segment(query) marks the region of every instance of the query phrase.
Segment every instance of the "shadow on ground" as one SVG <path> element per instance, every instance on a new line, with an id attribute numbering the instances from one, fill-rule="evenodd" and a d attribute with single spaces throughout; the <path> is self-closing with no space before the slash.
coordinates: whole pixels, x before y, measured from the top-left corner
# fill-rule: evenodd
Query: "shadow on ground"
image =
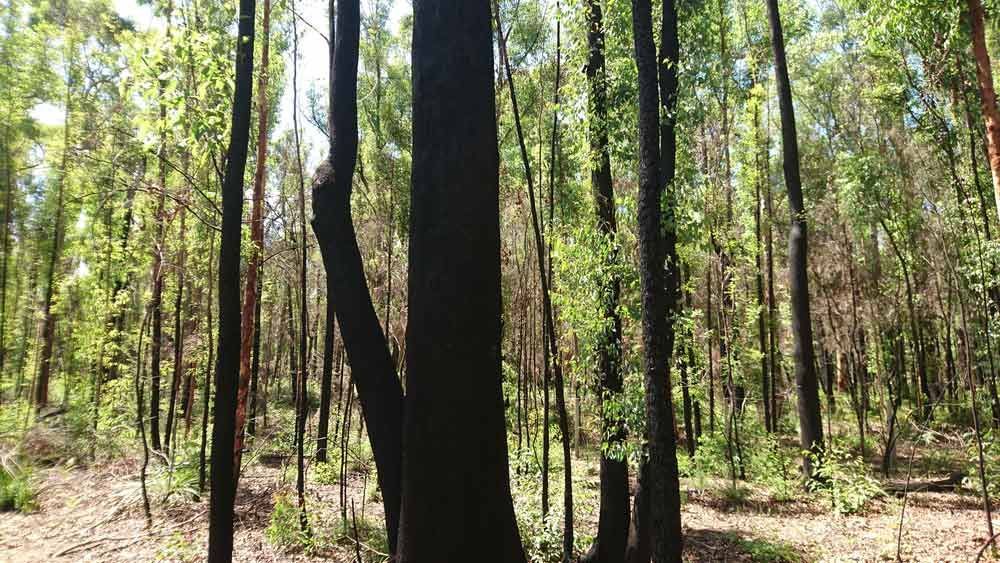
<path id="1" fill-rule="evenodd" d="M 753 537 L 742 532 L 712 530 L 708 529 L 686 529 L 685 536 L 684 560 L 694 562 L 762 562 L 787 563 L 809 561 L 808 555 L 794 547 L 784 543 Z"/>

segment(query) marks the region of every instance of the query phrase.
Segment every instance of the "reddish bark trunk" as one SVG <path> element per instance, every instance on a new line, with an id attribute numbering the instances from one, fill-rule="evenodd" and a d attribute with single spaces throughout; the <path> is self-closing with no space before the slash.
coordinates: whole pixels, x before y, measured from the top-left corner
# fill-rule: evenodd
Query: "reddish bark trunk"
<path id="1" fill-rule="evenodd" d="M 251 217 L 251 238 L 253 246 L 248 264 L 241 315 L 244 321 L 241 327 L 240 370 L 237 395 L 236 412 L 236 431 L 234 447 L 234 474 L 238 480 L 244 441 L 250 378 L 252 371 L 251 354 L 256 329 L 255 316 L 258 284 L 257 280 L 262 261 L 263 233 L 262 212 L 265 184 L 265 167 L 267 152 L 268 122 L 267 90 L 269 55 L 269 35 L 271 4 L 270 0 L 265 0 L 263 8 L 261 69 L 258 80 L 258 133 Z"/>

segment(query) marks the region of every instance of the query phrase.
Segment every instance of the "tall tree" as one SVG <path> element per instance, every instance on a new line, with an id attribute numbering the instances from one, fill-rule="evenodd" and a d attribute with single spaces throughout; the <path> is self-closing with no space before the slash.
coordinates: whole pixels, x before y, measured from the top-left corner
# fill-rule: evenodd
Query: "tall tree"
<path id="1" fill-rule="evenodd" d="M 162 328 L 163 324 L 162 305 L 165 278 L 164 271 L 164 254 L 166 243 L 166 233 L 167 219 L 165 206 L 167 190 L 167 118 L 165 89 L 168 81 L 162 77 L 158 79 L 159 97 L 159 119 L 158 124 L 159 145 L 157 154 L 158 166 L 158 179 L 156 207 L 154 219 L 156 225 L 155 236 L 153 243 L 153 257 L 151 269 L 152 291 L 150 306 L 152 311 L 151 346 L 151 374 L 150 415 L 149 419 L 151 443 L 154 450 L 162 449 L 160 433 L 161 369 L 161 353 L 163 341 Z M 173 2 L 168 2 L 165 18 L 167 23 L 166 39 L 169 44 L 171 36 L 170 22 Z"/>
<path id="2" fill-rule="evenodd" d="M 248 398 L 253 368 L 251 357 L 259 329 L 255 313 L 258 306 L 259 277 L 262 263 L 264 237 L 263 220 L 263 204 L 265 193 L 269 117 L 267 93 L 269 62 L 271 1 L 264 0 L 262 23 L 263 38 L 257 89 L 257 116 L 258 130 L 250 223 L 251 231 L 251 246 L 244 286 L 241 332 L 240 372 L 236 408 L 236 432 L 234 450 L 234 470 L 238 481 L 245 433 L 244 428 L 247 419 Z"/>
<path id="3" fill-rule="evenodd" d="M 74 63 L 71 56 L 67 61 L 65 99 L 65 109 L 63 131 L 63 145 L 60 167 L 56 178 L 57 186 L 55 220 L 53 225 L 52 244 L 48 262 L 48 269 L 43 301 L 42 348 L 39 361 L 40 366 L 37 379 L 34 386 L 34 403 L 37 410 L 47 406 L 56 328 L 56 317 L 53 309 L 57 288 L 56 278 L 59 273 L 59 267 L 65 234 L 65 198 L 70 136 L 70 123 L 72 103 L 72 88 L 74 72 Z"/>
<path id="4" fill-rule="evenodd" d="M 651 4 L 648 0 L 633 0 L 632 24 L 639 89 L 639 185 L 638 208 L 639 250 L 641 284 L 647 454 L 641 474 L 641 491 L 637 492 L 627 556 L 628 561 L 646 561 L 650 555 L 655 563 L 680 562 L 682 553 L 679 482 L 670 377 L 674 330 L 673 324 L 679 297 L 679 263 L 676 252 L 675 192 L 677 81 L 679 46 L 676 9 L 673 0 L 665 0 L 662 11 L 660 52 L 657 57 L 653 36 Z M 659 113 L 661 106 L 664 112 L 662 122 Z M 660 200 L 666 200 L 665 211 Z M 648 544 L 648 556 L 643 548 Z"/>
<path id="5" fill-rule="evenodd" d="M 511 65 L 506 46 L 506 35 L 502 28 L 499 2 L 495 0 L 494 5 L 499 51 L 508 84 L 518 143 L 528 191 L 529 206 L 540 282 L 543 314 L 543 406 L 544 410 L 542 468 L 542 518 L 546 517 L 548 509 L 548 489 L 549 439 L 548 409 L 549 373 L 553 374 L 557 400 L 558 422 L 562 439 L 564 468 L 564 559 L 568 560 L 571 556 L 573 542 L 572 463 L 570 452 L 568 422 L 564 396 L 564 384 L 561 355 L 559 350 L 554 311 L 551 295 L 551 272 L 546 269 L 546 246 L 542 214 L 537 210 L 534 182 L 519 110 Z M 555 155 L 559 114 L 555 112 L 553 120 L 553 133 L 551 149 L 550 190 L 550 223 L 553 216 Z M 561 27 L 557 22 L 557 56 L 555 105 L 558 112 L 559 38 Z"/>
<path id="6" fill-rule="evenodd" d="M 357 74 L 360 33 L 360 0 L 341 0 L 337 5 L 336 29 L 332 9 L 330 24 L 333 38 L 331 76 L 331 106 L 329 114 L 330 154 L 317 170 L 313 184 L 313 229 L 319 245 L 327 275 L 327 298 L 332 301 L 357 390 L 376 463 L 379 484 L 382 491 L 390 549 L 395 552 L 401 493 L 402 431 L 403 394 L 382 328 L 372 303 L 353 223 L 351 199 L 358 144 L 357 101 Z M 333 324 L 328 322 L 325 330 L 333 330 Z M 333 358 L 324 354 L 324 362 Z"/>
<path id="7" fill-rule="evenodd" d="M 499 189 L 499 169 L 489 0 L 415 0 L 414 9 L 412 62 L 413 74 L 413 153 L 409 262 L 409 322 L 407 334 L 407 402 L 404 427 L 403 492 L 398 551 L 399 562 L 520 562 L 526 562 L 512 505 L 501 382 L 501 323 Z"/>
<path id="8" fill-rule="evenodd" d="M 253 62 L 256 0 L 240 0 L 235 68 L 235 86 L 231 118 L 231 131 L 222 186 L 222 222 L 218 277 L 219 303 L 219 337 L 211 460 L 211 487 L 208 556 L 209 563 L 227 563 L 232 560 L 233 536 L 233 513 L 236 489 L 234 475 L 235 415 L 240 364 L 241 326 L 240 295 L 240 249 L 243 208 L 243 185 L 249 146 L 253 80 Z"/>
<path id="9" fill-rule="evenodd" d="M 587 0 L 584 10 L 587 29 L 588 59 L 586 70 L 588 85 L 591 188 L 596 206 L 597 228 L 606 239 L 608 252 L 604 259 L 612 266 L 618 259 L 615 242 L 617 226 L 608 139 L 607 79 L 605 56 L 605 38 L 601 0 Z M 608 448 L 602 448 L 600 467 L 600 504 L 597 535 L 594 544 L 584 560 L 591 563 L 608 563 L 620 560 L 625 550 L 629 521 L 628 465 L 621 453 L 626 436 L 624 421 L 602 408 L 602 438 L 608 441 Z M 599 404 L 609 401 L 623 401 L 623 395 L 621 319 L 618 310 L 621 287 L 620 276 L 614 275 L 601 285 L 603 331 L 597 343 L 598 377 L 600 384 Z"/>
<path id="10" fill-rule="evenodd" d="M 981 107 L 986 128 L 987 148 L 998 214 L 1000 214 L 1000 112 L 997 105 L 997 97 L 993 80 L 991 61 L 986 43 L 985 32 L 985 11 L 981 0 L 967 0 L 968 12 L 972 41 L 972 49 L 975 62 L 980 95 Z"/>
<path id="11" fill-rule="evenodd" d="M 775 73 L 781 123 L 783 158 L 783 168 L 791 215 L 788 264 L 791 307 L 791 325 L 794 341 L 795 378 L 798 395 L 797 405 L 799 414 L 801 447 L 814 455 L 820 454 L 824 442 L 814 354 L 808 283 L 808 267 L 807 224 L 802 189 L 796 125 L 787 65 L 782 27 L 777 0 L 766 0 L 775 66 Z M 807 475 L 812 476 L 814 471 L 811 456 L 805 455 L 802 467 Z"/>

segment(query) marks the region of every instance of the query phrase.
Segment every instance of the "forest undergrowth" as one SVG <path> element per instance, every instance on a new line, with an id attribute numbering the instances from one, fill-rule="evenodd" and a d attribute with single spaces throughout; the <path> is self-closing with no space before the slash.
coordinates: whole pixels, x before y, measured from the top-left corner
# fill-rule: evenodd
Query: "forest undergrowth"
<path id="1" fill-rule="evenodd" d="M 745 478 L 731 479 L 724 432 L 704 435 L 694 458 L 681 457 L 682 512 L 686 561 L 894 561 L 898 555 L 904 561 L 963 561 L 996 559 L 996 553 L 982 549 L 987 538 L 982 523 L 982 502 L 971 480 L 948 492 L 920 490 L 923 484 L 975 469 L 969 437 L 960 425 L 944 419 L 922 428 L 913 423 L 898 440 L 896 462 L 889 478 L 882 478 L 878 443 L 868 444 L 869 459 L 861 460 L 847 411 L 835 417 L 825 484 L 806 490 L 800 475 L 798 450 L 793 440 L 767 437 L 749 409 L 741 420 L 747 442 L 755 445 L 743 458 Z M 135 433 L 123 426 L 116 448 L 103 448 L 97 459 L 91 459 L 88 430 L 74 425 L 70 414 L 61 412 L 24 432 L 23 421 L 6 416 L 0 429 L 3 444 L 0 506 L 0 560 L 13 562 L 54 561 L 203 561 L 208 519 L 207 497 L 198 494 L 198 450 L 186 447 L 150 463 L 147 478 L 152 507 L 152 527 L 145 527 L 138 474 L 142 463 L 134 448 Z M 309 533 L 300 531 L 295 497 L 293 437 L 282 422 L 295 416 L 288 404 L 276 403 L 272 421 L 248 447 L 237 500 L 234 561 L 300 561 L 383 562 L 388 560 L 380 493 L 367 435 L 354 429 L 346 447 L 332 451 L 327 463 L 308 463 Z M 511 481 L 514 504 L 526 552 L 533 563 L 560 562 L 562 507 L 555 503 L 543 521 L 540 511 L 540 448 L 520 448 L 511 442 Z M 574 450 L 576 510 L 576 555 L 584 554 L 596 533 L 599 498 L 598 454 L 591 434 L 583 428 Z M 561 490 L 561 459 L 551 456 L 552 490 Z M 990 447 L 990 476 L 1000 473 L 1000 448 Z M 781 420 L 790 432 L 795 418 Z M 910 491 L 897 490 L 909 477 Z"/>

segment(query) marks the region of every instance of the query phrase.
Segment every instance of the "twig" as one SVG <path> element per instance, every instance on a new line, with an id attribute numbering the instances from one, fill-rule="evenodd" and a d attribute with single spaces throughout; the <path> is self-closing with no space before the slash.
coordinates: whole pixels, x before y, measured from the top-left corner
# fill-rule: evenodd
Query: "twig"
<path id="1" fill-rule="evenodd" d="M 356 559 L 357 563 L 364 563 L 361 555 L 359 535 L 357 527 L 357 521 L 355 513 L 355 506 L 353 498 L 351 501 L 351 510 L 352 520 L 353 534 L 355 542 L 355 547 Z"/>
<path id="2" fill-rule="evenodd" d="M 981 559 L 986 550 L 987 547 L 994 544 L 995 540 L 1000 536 L 1000 531 L 991 536 L 982 546 L 978 551 L 976 556 L 975 563 L 978 563 Z"/>
<path id="3" fill-rule="evenodd" d="M 908 462 L 908 467 L 905 485 L 903 491 L 903 501 L 897 535 L 897 540 L 896 561 L 902 561 L 901 556 L 901 546 L 903 527 L 905 515 L 905 511 L 908 498 L 908 491 L 912 470 L 912 463 L 917 441 L 913 441 L 911 445 L 911 449 Z"/>

